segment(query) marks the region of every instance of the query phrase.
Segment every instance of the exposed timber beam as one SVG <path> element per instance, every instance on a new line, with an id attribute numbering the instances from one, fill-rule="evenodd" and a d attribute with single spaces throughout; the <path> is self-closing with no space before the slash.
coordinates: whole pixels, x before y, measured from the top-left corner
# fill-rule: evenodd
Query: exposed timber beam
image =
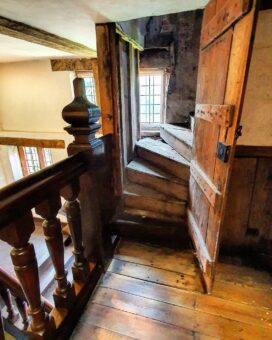
<path id="1" fill-rule="evenodd" d="M 90 58 L 96 56 L 96 53 L 97 52 L 86 46 L 48 32 L 40 29 L 35 28 L 26 24 L 19 22 L 0 16 L 0 34 L 7 35 L 19 39 L 28 41 L 32 43 L 38 44 L 55 49 L 67 52 L 81 57 Z"/>
<path id="2" fill-rule="evenodd" d="M 51 59 L 51 63 L 52 71 L 92 71 L 93 69 L 93 59 L 85 59 L 87 58 L 79 59 L 68 59 L 64 58 L 66 59 Z"/>
<path id="3" fill-rule="evenodd" d="M 65 144 L 64 140 L 48 139 L 36 139 L 28 138 L 8 137 L 0 137 L 0 145 L 16 146 L 31 147 L 53 148 L 63 149 L 65 148 Z"/>

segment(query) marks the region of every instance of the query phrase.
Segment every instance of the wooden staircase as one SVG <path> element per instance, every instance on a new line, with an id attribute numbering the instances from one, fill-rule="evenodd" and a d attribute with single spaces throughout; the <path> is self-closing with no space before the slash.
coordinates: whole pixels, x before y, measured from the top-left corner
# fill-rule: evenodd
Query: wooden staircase
<path id="1" fill-rule="evenodd" d="M 190 168 L 190 163 L 192 147 L 192 134 L 191 130 L 168 124 L 161 125 L 161 139 L 146 138 L 137 142 L 135 152 L 136 158 L 128 164 L 126 170 L 126 179 L 120 207 L 112 222 L 113 231 L 120 235 L 137 239 L 143 239 L 156 242 L 162 242 L 168 245 L 178 245 L 187 243 L 188 239 L 186 227 L 186 209 L 188 201 L 188 192 Z"/>

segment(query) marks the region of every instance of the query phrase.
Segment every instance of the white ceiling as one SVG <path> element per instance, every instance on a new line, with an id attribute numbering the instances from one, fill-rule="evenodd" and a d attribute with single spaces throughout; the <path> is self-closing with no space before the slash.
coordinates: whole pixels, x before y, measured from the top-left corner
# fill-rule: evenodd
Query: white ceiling
<path id="1" fill-rule="evenodd" d="M 21 61 L 25 60 L 29 60 L 49 58 L 71 57 L 75 57 L 73 55 L 68 53 L 57 50 L 40 45 L 34 44 L 23 40 L 17 39 L 4 35 L 0 34 L 0 61 L 1 63 Z"/>
<path id="2" fill-rule="evenodd" d="M 112 0 L 63 0 L 59 1 L 55 0 L 0 0 L 0 16 L 1 16 L 24 23 L 85 45 L 96 50 L 95 27 L 95 23 L 123 21 L 147 16 L 168 14 L 191 10 L 204 7 L 209 0 Z M 11 38 L 7 39 L 0 35 L 0 62 L 6 61 L 8 57 L 13 55 L 13 60 L 20 60 L 20 53 L 22 59 L 39 57 L 46 57 L 69 56 L 69 54 L 59 51 L 55 51 L 49 48 L 38 46 L 37 49 L 30 43 Z"/>

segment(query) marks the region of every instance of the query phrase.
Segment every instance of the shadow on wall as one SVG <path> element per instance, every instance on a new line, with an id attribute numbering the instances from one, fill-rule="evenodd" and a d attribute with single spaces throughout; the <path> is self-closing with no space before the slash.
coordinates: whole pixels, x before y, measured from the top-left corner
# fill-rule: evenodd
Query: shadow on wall
<path id="1" fill-rule="evenodd" d="M 199 57 L 199 48 L 202 18 L 202 10 L 187 12 L 147 18 L 142 19 L 141 26 L 145 25 L 145 51 L 141 53 L 140 60 L 140 66 L 142 69 L 147 68 L 157 68 L 166 70 L 170 75 L 169 84 L 167 93 L 166 122 L 169 123 L 183 124 L 189 121 L 189 113 L 195 109 L 196 88 L 197 80 L 197 73 Z"/>

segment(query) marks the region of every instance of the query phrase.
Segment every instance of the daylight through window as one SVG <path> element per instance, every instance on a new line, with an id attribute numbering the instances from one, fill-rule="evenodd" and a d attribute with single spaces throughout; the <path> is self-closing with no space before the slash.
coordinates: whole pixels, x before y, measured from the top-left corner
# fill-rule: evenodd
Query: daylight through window
<path id="1" fill-rule="evenodd" d="M 87 97 L 90 102 L 94 104 L 97 104 L 96 99 L 95 85 L 94 78 L 92 77 L 84 77 L 85 86 L 86 94 Z"/>
<path id="2" fill-rule="evenodd" d="M 155 123 L 161 123 L 162 99 L 162 87 L 163 79 L 162 74 L 157 73 L 151 74 L 144 73 L 140 75 L 140 123 L 146 123 L 150 124 Z"/>

